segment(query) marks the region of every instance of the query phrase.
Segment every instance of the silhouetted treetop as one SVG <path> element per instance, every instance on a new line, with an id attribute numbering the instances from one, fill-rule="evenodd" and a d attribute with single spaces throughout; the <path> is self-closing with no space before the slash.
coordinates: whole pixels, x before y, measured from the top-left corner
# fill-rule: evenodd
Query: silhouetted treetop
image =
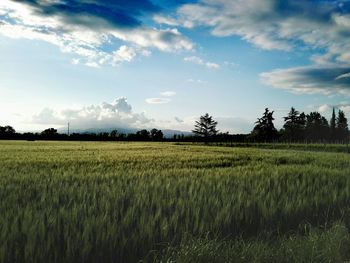
<path id="1" fill-rule="evenodd" d="M 284 117 L 284 121 L 285 121 L 283 128 L 284 128 L 283 140 L 292 141 L 299 141 L 303 139 L 303 135 L 305 127 L 306 119 L 306 117 L 304 113 L 299 113 L 293 106 L 288 114 L 288 116 Z"/>
<path id="2" fill-rule="evenodd" d="M 0 134 L 5 135 L 9 135 L 14 134 L 16 133 L 15 129 L 11 126 L 7 125 L 8 126 L 0 126 Z"/>
<path id="3" fill-rule="evenodd" d="M 346 139 L 347 139 L 349 130 L 348 131 L 348 127 L 347 118 L 345 117 L 345 113 L 341 110 L 338 111 L 338 116 L 336 119 L 336 136 L 338 140 L 342 141 Z"/>
<path id="4" fill-rule="evenodd" d="M 150 132 L 150 135 L 151 139 L 155 141 L 159 141 L 163 139 L 164 136 L 162 131 L 154 128 L 154 130 L 153 128 Z"/>
<path id="5" fill-rule="evenodd" d="M 56 135 L 58 134 L 57 129 L 51 128 L 47 128 L 49 129 L 46 129 L 40 133 L 43 135 L 49 136 Z"/>
<path id="6" fill-rule="evenodd" d="M 278 135 L 278 133 L 273 123 L 274 120 L 273 115 L 274 111 L 269 111 L 269 109 L 265 107 L 265 112 L 264 112 L 262 117 L 258 119 L 255 123 L 256 124 L 252 132 L 251 133 L 251 138 L 258 141 L 272 141 L 277 139 Z"/>
<path id="7" fill-rule="evenodd" d="M 200 117 L 199 121 L 196 121 L 194 130 L 192 132 L 197 136 L 202 137 L 206 140 L 213 137 L 217 135 L 218 131 L 216 128 L 216 127 L 218 123 L 213 119 L 214 118 L 207 113 L 206 114 Z"/>

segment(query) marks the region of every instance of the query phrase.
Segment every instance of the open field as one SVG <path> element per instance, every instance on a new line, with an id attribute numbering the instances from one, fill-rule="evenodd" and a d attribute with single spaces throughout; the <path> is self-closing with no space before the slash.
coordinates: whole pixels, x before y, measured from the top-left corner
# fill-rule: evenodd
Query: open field
<path id="1" fill-rule="evenodd" d="M 136 262 L 142 258 L 146 261 L 181 262 L 343 262 L 350 257 L 350 237 L 348 230 L 350 223 L 350 154 L 340 152 L 320 152 L 314 151 L 205 146 L 201 145 L 180 145 L 164 143 L 40 142 L 0 141 L 0 262 Z"/>

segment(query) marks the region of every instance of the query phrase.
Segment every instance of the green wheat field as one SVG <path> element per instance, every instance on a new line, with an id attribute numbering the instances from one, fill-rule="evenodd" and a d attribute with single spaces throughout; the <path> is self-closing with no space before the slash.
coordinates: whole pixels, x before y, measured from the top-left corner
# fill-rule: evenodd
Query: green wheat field
<path id="1" fill-rule="evenodd" d="M 328 262 L 345 262 L 350 259 L 350 156 L 345 146 L 323 147 L 314 145 L 309 151 L 306 145 L 292 148 L 269 149 L 255 145 L 249 148 L 240 146 L 232 147 L 166 143 L 96 142 L 37 142 L 1 141 L 0 146 L 0 262 Z"/>

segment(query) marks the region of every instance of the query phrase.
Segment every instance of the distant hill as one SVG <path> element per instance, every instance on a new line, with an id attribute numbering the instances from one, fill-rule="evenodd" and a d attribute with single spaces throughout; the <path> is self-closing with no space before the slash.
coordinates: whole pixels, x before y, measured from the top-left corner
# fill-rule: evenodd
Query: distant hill
<path id="1" fill-rule="evenodd" d="M 74 133 L 88 134 L 91 133 L 101 133 L 106 132 L 110 133 L 111 131 L 116 130 L 120 133 L 128 134 L 131 133 L 135 133 L 141 129 L 131 128 L 109 128 L 105 127 L 107 128 L 99 128 L 79 129 L 71 129 L 70 132 L 71 134 Z M 184 134 L 185 136 L 192 135 L 192 133 L 187 131 L 174 130 L 168 129 L 161 129 L 163 133 L 166 138 L 170 138 L 174 136 L 174 134 L 179 135 Z M 67 128 L 59 128 L 58 131 L 60 133 L 67 133 Z"/>

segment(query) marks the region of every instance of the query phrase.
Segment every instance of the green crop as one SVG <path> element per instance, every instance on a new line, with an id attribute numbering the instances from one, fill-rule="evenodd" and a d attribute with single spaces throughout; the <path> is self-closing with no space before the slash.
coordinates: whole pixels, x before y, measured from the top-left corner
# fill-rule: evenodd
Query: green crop
<path id="1" fill-rule="evenodd" d="M 314 152 L 309 151 L 207 146 L 197 145 L 178 145 L 169 143 L 29 142 L 3 141 L 0 145 L 0 262 L 136 262 L 141 259 L 148 261 L 155 260 L 152 255 L 171 247 L 179 246 L 179 251 L 183 251 L 184 242 L 191 236 L 196 240 L 209 240 L 208 242 L 194 241 L 190 244 L 203 243 L 209 247 L 215 246 L 210 240 L 235 240 L 239 246 L 243 240 L 280 238 L 289 245 L 288 236 L 306 234 L 300 227 L 306 225 L 327 230 L 336 222 L 341 221 L 342 236 L 350 224 L 350 157 L 348 153 Z M 225 243 L 225 248 L 232 246 Z"/>

